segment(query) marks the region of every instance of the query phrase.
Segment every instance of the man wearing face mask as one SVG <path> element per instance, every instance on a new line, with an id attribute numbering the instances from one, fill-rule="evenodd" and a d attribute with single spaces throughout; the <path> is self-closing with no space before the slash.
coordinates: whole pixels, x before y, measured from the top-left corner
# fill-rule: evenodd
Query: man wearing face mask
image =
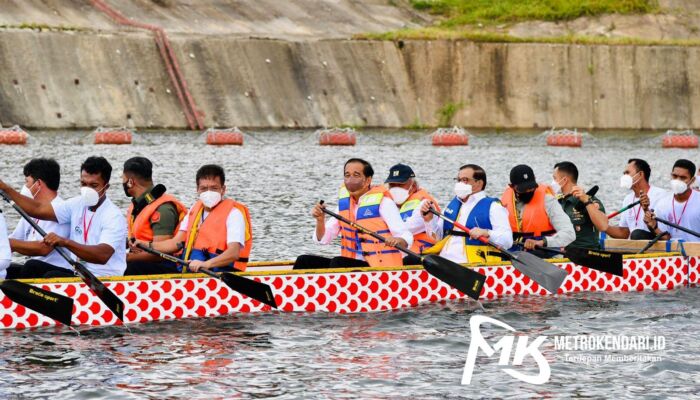
<path id="1" fill-rule="evenodd" d="M 42 268 L 45 264 L 66 269 L 67 272 L 72 274 L 72 266 L 64 259 L 50 246 L 44 243 L 43 238 L 25 219 L 21 218 L 10 237 L 10 245 L 13 251 L 23 255 L 31 257 L 24 265 L 12 265 L 8 271 L 8 278 L 41 278 L 46 271 Z M 25 183 L 20 192 L 24 196 L 35 199 L 41 202 L 58 205 L 64 202 L 57 194 L 60 182 L 60 167 L 54 159 L 39 158 L 30 160 L 24 167 L 23 172 L 25 179 Z M 37 224 L 46 232 L 52 232 L 62 237 L 68 237 L 70 232 L 70 225 L 47 220 L 36 220 Z"/>
<path id="2" fill-rule="evenodd" d="M 80 168 L 80 195 L 57 204 L 46 201 L 39 201 L 22 195 L 0 180 L 0 188 L 19 206 L 31 216 L 43 220 L 55 221 L 61 224 L 69 224 L 71 228 L 68 238 L 60 236 L 54 232 L 48 233 L 43 242 L 52 247 L 61 246 L 73 253 L 76 259 L 83 261 L 88 269 L 96 276 L 113 276 L 122 275 L 126 267 L 126 254 L 125 245 L 127 233 L 126 221 L 118 207 L 106 196 L 112 169 L 108 161 L 102 157 L 88 157 Z M 45 271 L 42 278 L 75 276 L 72 271 L 41 262 L 41 268 Z"/>
<path id="3" fill-rule="evenodd" d="M 672 168 L 670 186 L 674 196 L 668 196 L 659 201 L 656 208 L 645 212 L 645 222 L 655 236 L 663 232 L 670 232 L 660 238 L 664 240 L 677 239 L 689 242 L 700 242 L 700 238 L 690 234 L 656 221 L 656 215 L 666 220 L 696 232 L 700 232 L 700 193 L 693 191 L 690 187 L 696 179 L 695 175 L 696 167 L 691 161 L 684 159 L 678 159 Z"/>
<path id="4" fill-rule="evenodd" d="M 189 270 L 196 272 L 203 268 L 213 271 L 245 271 L 253 243 L 251 219 L 247 206 L 232 199 L 223 197 L 226 191 L 224 169 L 217 165 L 209 164 L 201 167 L 196 174 L 196 180 L 198 199 L 181 222 L 179 230 L 175 238 L 151 243 L 151 247 L 158 251 L 170 254 L 183 250 L 183 260 L 190 261 Z M 136 242 L 149 245 L 141 241 Z"/>
<path id="5" fill-rule="evenodd" d="M 486 173 L 480 166 L 472 164 L 462 165 L 458 173 L 455 185 L 455 196 L 445 209 L 444 214 L 451 219 L 471 229 L 469 235 L 457 228 L 450 223 L 428 212 L 432 205 L 427 202 L 422 205 L 421 211 L 425 224 L 427 233 L 439 240 L 436 245 L 425 252 L 429 254 L 438 254 L 442 257 L 458 263 L 497 262 L 502 260 L 494 249 L 478 241 L 479 237 L 484 237 L 501 246 L 508 248 L 512 246 L 513 239 L 506 210 L 497 198 L 487 197 L 484 192 L 487 182 Z"/>
<path id="6" fill-rule="evenodd" d="M 608 227 L 608 221 L 603 204 L 594 196 L 587 195 L 583 189 L 577 185 L 578 175 L 578 170 L 574 163 L 566 161 L 558 163 L 554 166 L 552 188 L 555 194 L 559 195 L 558 201 L 574 226 L 577 239 L 568 246 L 591 249 L 600 249 L 599 232 L 604 232 Z"/>
<path id="7" fill-rule="evenodd" d="M 122 184 L 126 196 L 133 198 L 127 212 L 128 236 L 130 241 L 134 239 L 148 243 L 158 242 L 172 238 L 177 233 L 180 222 L 187 213 L 185 206 L 170 194 L 165 193 L 166 189 L 162 184 L 154 185 L 152 178 L 152 162 L 144 157 L 134 157 L 127 160 L 124 164 L 122 179 Z M 133 247 L 127 255 L 127 267 L 125 275 L 143 275 L 163 273 L 176 273 L 177 269 L 175 264 Z"/>
<path id="8" fill-rule="evenodd" d="M 605 231 L 607 235 L 613 238 L 639 240 L 648 240 L 653 239 L 655 235 L 650 232 L 644 220 L 646 210 L 650 208 L 655 209 L 659 201 L 669 195 L 665 190 L 649 184 L 651 169 L 648 163 L 641 159 L 629 159 L 626 167 L 620 180 L 620 187 L 626 190 L 632 190 L 624 198 L 621 208 L 640 200 L 640 204 L 626 211 L 620 215 L 619 225 L 609 225 L 608 229 Z"/>
<path id="9" fill-rule="evenodd" d="M 512 230 L 515 243 L 513 250 L 525 249 L 531 251 L 539 256 L 549 256 L 550 254 L 536 250 L 536 246 L 551 247 L 565 247 L 576 239 L 575 231 L 571 221 L 558 202 L 549 186 L 537 183 L 533 170 L 528 165 L 517 165 L 510 171 L 510 184 L 502 196 L 501 201 L 508 211 L 510 225 Z"/>
<path id="10" fill-rule="evenodd" d="M 424 189 L 420 187 L 415 179 L 415 174 L 409 166 L 402 164 L 398 164 L 390 168 L 389 175 L 385 181 L 389 188 L 389 193 L 398 207 L 402 219 L 406 224 L 407 228 L 413 235 L 413 244 L 411 250 L 420 254 L 426 249 L 434 245 L 435 241 L 433 238 L 425 233 L 425 225 L 421 216 L 418 212 L 413 213 L 417 209 L 425 202 L 431 202 L 437 210 L 440 210 L 436 200 Z M 414 256 L 406 255 L 403 260 L 404 265 L 418 265 L 422 261 Z"/>
<path id="11" fill-rule="evenodd" d="M 413 236 L 406 226 L 400 215 L 399 211 L 388 190 L 382 185 L 372 187 L 371 183 L 374 172 L 372 167 L 367 161 L 357 158 L 351 158 L 344 164 L 344 183 L 339 190 L 338 208 L 336 213 L 386 238 L 386 244 L 380 242 L 369 235 L 359 232 L 354 228 L 333 218 L 326 221 L 323 204 L 316 204 L 311 212 L 316 221 L 316 227 L 313 239 L 317 244 L 328 245 L 337 237 L 341 235 L 341 257 L 330 258 L 313 255 L 300 255 L 294 265 L 294 269 L 307 269 L 337 267 L 355 267 L 370 266 L 374 267 L 391 266 L 399 266 L 403 265 L 401 252 L 392 246 L 397 244 L 409 248 L 413 242 Z"/>

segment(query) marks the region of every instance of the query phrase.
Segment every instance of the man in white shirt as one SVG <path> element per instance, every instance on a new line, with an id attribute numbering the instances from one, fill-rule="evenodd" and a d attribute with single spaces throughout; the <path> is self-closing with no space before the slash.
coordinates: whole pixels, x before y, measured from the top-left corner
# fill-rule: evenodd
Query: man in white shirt
<path id="1" fill-rule="evenodd" d="M 649 240 L 655 236 L 649 230 L 644 220 L 646 210 L 650 208 L 655 209 L 660 201 L 669 194 L 664 190 L 649 184 L 651 170 L 649 165 L 646 161 L 639 159 L 630 159 L 624 171 L 620 181 L 620 186 L 624 189 L 632 191 L 624 197 L 621 208 L 640 200 L 640 204 L 626 211 L 620 215 L 619 225 L 609 225 L 606 231 L 607 235 L 613 238 L 640 240 L 644 239 Z"/>
<path id="2" fill-rule="evenodd" d="M 125 247 L 127 232 L 126 222 L 119 208 L 110 201 L 106 194 L 109 184 L 112 168 L 108 161 L 102 157 L 89 157 L 82 163 L 80 176 L 81 194 L 61 203 L 43 202 L 22 195 L 0 180 L 0 188 L 21 208 L 29 215 L 40 220 L 54 221 L 60 224 L 68 224 L 70 228 L 69 237 L 63 237 L 51 231 L 44 239 L 44 243 L 52 247 L 61 246 L 73 253 L 74 259 L 82 261 L 95 276 L 113 276 L 122 275 L 126 267 L 126 251 Z M 46 265 L 45 278 L 74 276 L 73 271 L 60 267 Z"/>
<path id="3" fill-rule="evenodd" d="M 35 278 L 42 277 L 47 271 L 47 267 L 60 267 L 72 272 L 72 266 L 52 248 L 43 242 L 43 238 L 25 219 L 21 218 L 9 239 L 12 251 L 31 257 L 23 266 L 14 264 L 9 268 L 15 273 L 8 271 L 8 278 Z M 29 161 L 23 168 L 23 173 L 25 177 L 25 184 L 19 193 L 42 202 L 47 202 L 58 205 L 64 201 L 56 194 L 60 184 L 60 166 L 54 159 L 37 158 Z M 46 232 L 52 232 L 64 237 L 69 237 L 70 224 L 60 224 L 56 222 L 36 219 L 36 224 Z"/>
<path id="4" fill-rule="evenodd" d="M 700 242 L 700 238 L 678 229 L 656 221 L 656 216 L 675 224 L 696 232 L 700 232 L 700 193 L 691 189 L 691 186 L 697 178 L 695 177 L 696 165 L 690 161 L 685 159 L 678 159 L 672 168 L 670 185 L 674 196 L 668 196 L 659 201 L 656 208 L 650 209 L 645 215 L 645 221 L 655 236 L 665 232 L 669 232 L 660 237 L 664 240 L 675 239 L 690 242 Z"/>
<path id="5" fill-rule="evenodd" d="M 7 271 L 10 266 L 11 262 L 11 252 L 8 238 L 7 233 L 7 227 L 3 212 L 0 209 L 0 279 L 11 278 L 15 278 L 11 276 L 7 276 L 8 271 Z"/>
<path id="6" fill-rule="evenodd" d="M 450 223 L 428 212 L 429 208 L 435 206 L 426 202 L 421 206 L 421 215 L 425 222 L 426 232 L 434 237 L 439 242 L 432 248 L 427 250 L 428 253 L 439 253 L 440 256 L 457 263 L 496 262 L 500 260 L 496 250 L 485 245 L 478 240 L 481 236 L 507 249 L 511 247 L 513 243 L 512 231 L 509 223 L 507 211 L 498 199 L 487 197 L 484 192 L 487 182 L 486 173 L 480 166 L 472 164 L 466 164 L 459 169 L 455 185 L 455 196 L 445 209 L 444 214 L 450 219 L 470 229 L 471 233 L 467 234 Z"/>
<path id="7" fill-rule="evenodd" d="M 183 250 L 185 260 L 190 262 L 188 269 L 194 272 L 204 269 L 215 271 L 245 271 L 252 246 L 252 228 L 249 210 L 245 204 L 223 197 L 226 192 L 224 168 L 212 164 L 202 166 L 196 173 L 197 192 L 199 199 L 192 207 L 182 221 L 178 233 L 172 238 L 150 244 L 153 249 L 170 254 Z M 173 273 L 181 270 L 181 266 L 169 267 L 165 265 L 160 271 L 152 270 L 158 273 Z M 146 244 L 140 240 L 131 245 L 133 249 L 136 243 Z"/>
<path id="8" fill-rule="evenodd" d="M 295 262 L 294 269 L 304 269 L 373 266 L 402 266 L 402 253 L 392 246 L 398 245 L 408 248 L 413 244 L 413 235 L 407 228 L 400 215 L 399 210 L 388 191 L 383 185 L 371 186 L 374 170 L 367 161 L 357 158 L 351 158 L 344 164 L 344 183 L 339 192 L 339 203 L 336 213 L 386 238 L 386 243 L 382 243 L 371 237 L 334 218 L 325 219 L 325 214 L 322 210 L 325 206 L 317 203 L 311 212 L 317 223 L 313 238 L 315 243 L 329 245 L 336 237 L 341 236 L 341 256 L 330 258 L 313 255 L 300 255 Z"/>

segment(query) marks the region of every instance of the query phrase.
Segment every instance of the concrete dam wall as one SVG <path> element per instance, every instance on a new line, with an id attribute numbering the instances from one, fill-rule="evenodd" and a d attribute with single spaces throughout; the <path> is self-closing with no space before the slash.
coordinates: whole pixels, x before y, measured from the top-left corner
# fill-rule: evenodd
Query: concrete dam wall
<path id="1" fill-rule="evenodd" d="M 556 127 L 648 129 L 700 128 L 700 95 L 700 48 L 663 46 L 604 46 L 478 43 L 463 41 L 363 41 L 342 39 L 310 40 L 256 39 L 224 35 L 174 34 L 170 40 L 193 99 L 207 126 L 276 127 L 313 127 L 346 124 L 370 127 L 397 127 L 438 124 L 440 111 L 451 106 L 456 110 L 451 123 L 471 127 L 533 128 Z M 0 124 L 40 128 L 85 128 L 103 125 L 125 125 L 140 128 L 187 128 L 187 122 L 151 33 L 138 31 L 41 31 L 22 29 L 0 30 Z"/>

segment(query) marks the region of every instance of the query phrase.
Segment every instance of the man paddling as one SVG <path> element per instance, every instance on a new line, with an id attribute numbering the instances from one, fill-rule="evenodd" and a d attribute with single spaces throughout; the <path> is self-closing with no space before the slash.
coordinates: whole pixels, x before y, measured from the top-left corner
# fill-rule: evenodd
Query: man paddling
<path id="1" fill-rule="evenodd" d="M 10 245 L 13 251 L 23 255 L 31 257 L 24 265 L 14 264 L 8 270 L 8 278 L 40 278 L 46 273 L 45 265 L 62 268 L 72 275 L 72 266 L 53 248 L 45 243 L 42 236 L 22 217 L 10 237 Z M 26 184 L 22 186 L 20 194 L 44 203 L 50 203 L 55 206 L 65 202 L 57 193 L 60 183 L 60 166 L 54 159 L 37 158 L 29 161 L 23 169 Z M 52 232 L 61 237 L 69 237 L 70 227 L 68 223 L 60 224 L 54 221 L 46 220 L 37 220 L 37 225 L 47 232 Z"/>
<path id="2" fill-rule="evenodd" d="M 407 248 L 413 244 L 413 236 L 406 226 L 400 215 L 399 211 L 389 192 L 383 185 L 372 186 L 373 168 L 367 161 L 357 158 L 351 158 L 344 164 L 344 182 L 339 191 L 338 207 L 336 213 L 357 224 L 386 238 L 386 244 L 382 243 L 371 236 L 333 218 L 326 221 L 322 210 L 325 206 L 319 203 L 310 211 L 316 222 L 316 226 L 313 238 L 314 242 L 324 245 L 330 244 L 336 237 L 341 236 L 341 256 L 332 258 L 310 255 L 299 256 L 295 262 L 294 269 L 306 269 L 336 267 L 381 266 L 403 266 L 401 252 L 392 246 L 397 244 Z"/>
<path id="3" fill-rule="evenodd" d="M 594 196 L 589 196 L 577 183 L 579 173 L 576 165 L 571 162 L 564 161 L 555 164 L 552 176 L 553 180 L 551 186 L 555 194 L 560 195 L 558 200 L 564 211 L 569 217 L 574 227 L 576 238 L 569 246 L 589 249 L 600 249 L 599 233 L 605 231 L 608 227 L 608 220 L 602 202 Z"/>
<path id="4" fill-rule="evenodd" d="M 691 161 L 684 159 L 678 159 L 673 166 L 670 184 L 673 196 L 668 196 L 659 201 L 655 209 L 651 209 L 645 213 L 645 222 L 655 236 L 665 232 L 669 233 L 661 236 L 661 240 L 676 239 L 691 242 L 699 242 L 700 238 L 678 229 L 656 221 L 656 216 L 696 232 L 700 232 L 700 194 L 690 188 L 697 178 L 695 177 L 696 167 Z"/>
<path id="5" fill-rule="evenodd" d="M 554 196 L 552 190 L 549 186 L 537 183 L 533 170 L 528 165 L 516 165 L 510 172 L 510 184 L 503 194 L 501 201 L 508 211 L 509 221 L 512 230 L 515 243 L 513 250 L 526 249 L 542 256 L 550 255 L 544 252 L 536 250 L 536 246 L 547 247 L 565 247 L 576 239 L 575 231 L 571 221 Z"/>
<path id="6" fill-rule="evenodd" d="M 613 238 L 639 240 L 649 240 L 654 238 L 654 235 L 650 232 L 644 221 L 645 211 L 650 208 L 656 209 L 659 201 L 669 194 L 662 189 L 652 185 L 649 182 L 651 171 L 649 164 L 645 160 L 639 159 L 629 159 L 623 174 L 620 179 L 620 187 L 626 190 L 632 190 L 625 197 L 622 203 L 622 208 L 639 200 L 640 204 L 622 213 L 620 217 L 619 225 L 610 225 L 606 231 L 607 235 Z"/>
<path id="7" fill-rule="evenodd" d="M 88 157 L 80 167 L 80 195 L 69 199 L 62 203 L 52 203 L 48 201 L 39 201 L 22 195 L 0 180 L 0 188 L 21 208 L 30 216 L 42 220 L 55 221 L 61 224 L 69 224 L 71 229 L 68 237 L 62 237 L 54 232 L 48 233 L 43 242 L 52 247 L 61 246 L 72 252 L 75 258 L 83 261 L 88 269 L 96 276 L 109 276 L 122 275 L 126 267 L 126 254 L 125 245 L 127 233 L 126 222 L 121 211 L 107 196 L 112 167 L 104 157 Z M 75 276 L 73 271 L 42 262 L 43 273 L 42 278 Z"/>
<path id="8" fill-rule="evenodd" d="M 424 189 L 419 186 L 414 173 L 411 167 L 403 164 L 397 164 L 390 168 L 388 177 L 385 181 L 389 188 L 389 192 L 398 207 L 402 219 L 406 224 L 407 229 L 413 234 L 413 243 L 410 250 L 420 254 L 426 249 L 434 245 L 435 240 L 425 232 L 425 225 L 421 216 L 414 210 L 420 210 L 421 206 L 427 202 L 431 203 L 439 212 L 440 209 L 436 200 Z M 403 258 L 403 265 L 417 265 L 422 262 L 419 258 L 408 255 Z"/>
<path id="9" fill-rule="evenodd" d="M 128 234 L 129 240 L 135 239 L 143 242 L 150 243 L 162 241 L 172 238 L 177 232 L 180 222 L 187 212 L 185 206 L 172 195 L 165 193 L 166 189 L 163 185 L 154 185 L 152 177 L 152 164 L 150 160 L 144 157 L 133 157 L 126 161 L 123 168 L 122 183 L 125 194 L 132 199 L 126 215 L 128 227 Z M 162 272 L 164 263 L 174 271 L 175 265 L 151 254 L 136 249 L 132 249 L 127 255 L 127 267 L 125 275 L 145 275 Z"/>
<path id="10" fill-rule="evenodd" d="M 437 254 L 454 262 L 460 263 L 493 262 L 502 261 L 492 246 L 486 245 L 478 239 L 483 237 L 504 248 L 512 247 L 513 239 L 507 211 L 497 198 L 487 197 L 484 191 L 487 183 L 487 178 L 484 169 L 477 165 L 468 164 L 460 167 L 455 184 L 455 196 L 445 209 L 444 215 L 450 219 L 471 229 L 469 234 L 455 227 L 450 223 L 428 212 L 433 205 L 426 202 L 421 206 L 421 213 L 425 222 L 426 232 L 439 241 L 431 248 L 425 253 Z"/>
<path id="11" fill-rule="evenodd" d="M 212 271 L 242 271 L 246 269 L 253 243 L 252 228 L 249 210 L 246 205 L 230 198 L 225 198 L 226 190 L 224 170 L 221 166 L 211 164 L 202 166 L 197 172 L 195 180 L 198 199 L 181 222 L 178 234 L 171 239 L 149 243 L 138 240 L 131 244 L 133 249 L 138 242 L 163 253 L 174 254 L 182 249 L 184 261 L 190 261 L 189 270 L 196 272 L 203 268 Z M 159 269 L 153 268 L 154 273 L 169 273 L 180 271 L 181 266 L 165 266 Z"/>

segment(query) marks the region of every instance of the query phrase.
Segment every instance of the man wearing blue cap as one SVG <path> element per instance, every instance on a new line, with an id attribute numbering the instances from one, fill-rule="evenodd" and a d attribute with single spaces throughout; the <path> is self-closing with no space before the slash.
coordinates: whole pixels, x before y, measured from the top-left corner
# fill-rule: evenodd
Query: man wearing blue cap
<path id="1" fill-rule="evenodd" d="M 439 209 L 437 202 L 425 189 L 419 187 L 418 183 L 415 178 L 415 174 L 410 166 L 402 164 L 396 164 L 390 168 L 388 177 L 385 182 L 389 188 L 389 192 L 397 205 L 402 219 L 406 224 L 407 229 L 415 236 L 411 250 L 417 253 L 421 253 L 426 249 L 432 247 L 436 240 L 427 234 L 423 219 L 419 213 L 414 213 L 415 210 L 420 209 L 424 202 L 431 202 L 435 208 Z M 408 255 L 403 258 L 404 265 L 417 265 L 421 263 L 421 260 L 413 256 Z"/>

